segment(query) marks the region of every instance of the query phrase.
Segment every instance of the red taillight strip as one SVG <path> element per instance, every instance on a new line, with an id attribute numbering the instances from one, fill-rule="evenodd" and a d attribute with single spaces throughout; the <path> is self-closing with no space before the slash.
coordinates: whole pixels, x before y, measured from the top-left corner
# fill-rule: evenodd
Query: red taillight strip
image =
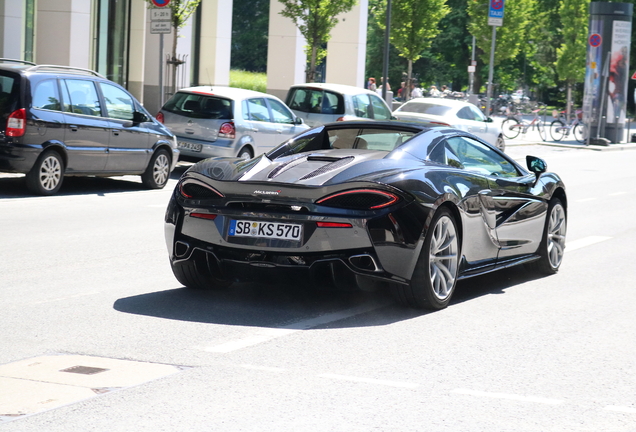
<path id="1" fill-rule="evenodd" d="M 23 107 L 13 112 L 8 116 L 7 121 L 5 134 L 9 137 L 20 137 L 25 134 L 26 126 L 26 111 Z"/>
<path id="2" fill-rule="evenodd" d="M 390 201 L 386 203 L 371 207 L 369 209 L 375 209 L 382 208 L 388 206 L 397 202 L 399 198 L 395 195 L 387 192 L 377 190 L 369 189 L 361 189 L 355 190 L 346 191 L 334 194 L 321 199 L 315 203 L 319 204 L 325 201 L 339 196 L 358 193 L 372 193 L 382 195 L 390 199 Z"/>
<path id="3" fill-rule="evenodd" d="M 213 192 L 223 199 L 224 195 L 212 187 L 198 180 L 192 179 L 187 179 L 179 183 L 179 191 L 182 196 L 188 199 L 192 198 L 192 196 L 186 193 L 183 189 L 183 187 L 187 184 L 195 184 L 201 187 L 203 187 Z"/>
<path id="4" fill-rule="evenodd" d="M 350 223 L 346 223 L 326 222 L 316 222 L 317 227 L 322 228 L 352 228 L 352 226 Z"/>
<path id="5" fill-rule="evenodd" d="M 217 216 L 217 214 L 203 213 L 192 213 L 191 212 L 190 217 L 200 218 L 203 219 L 214 220 Z"/>

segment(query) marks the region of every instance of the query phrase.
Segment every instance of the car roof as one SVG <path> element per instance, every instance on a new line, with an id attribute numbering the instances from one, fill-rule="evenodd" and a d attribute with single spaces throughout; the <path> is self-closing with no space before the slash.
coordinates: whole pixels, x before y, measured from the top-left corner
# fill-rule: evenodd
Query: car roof
<path id="1" fill-rule="evenodd" d="M 443 98 L 436 98 L 418 97 L 420 98 L 415 98 L 408 101 L 404 104 L 419 103 L 428 103 L 432 104 L 445 106 L 458 108 L 470 105 L 474 105 L 467 102 L 458 100 Z"/>
<path id="2" fill-rule="evenodd" d="M 341 84 L 325 83 L 307 83 L 303 84 L 296 84 L 289 89 L 300 88 L 312 88 L 316 89 L 329 90 L 343 94 L 352 95 L 364 93 L 369 93 L 376 94 L 376 93 L 366 89 L 359 87 Z"/>
<path id="3" fill-rule="evenodd" d="M 184 88 L 177 90 L 180 92 L 184 92 L 202 94 L 213 96 L 219 96 L 232 99 L 241 99 L 257 97 L 267 97 L 279 99 L 272 95 L 252 90 L 232 87 L 218 86 L 195 86 L 193 87 Z"/>

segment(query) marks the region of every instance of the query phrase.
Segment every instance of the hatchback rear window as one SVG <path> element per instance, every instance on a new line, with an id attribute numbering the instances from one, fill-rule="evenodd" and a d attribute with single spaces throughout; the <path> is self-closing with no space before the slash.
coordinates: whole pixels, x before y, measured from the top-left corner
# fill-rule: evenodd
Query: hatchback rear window
<path id="1" fill-rule="evenodd" d="M 341 115 L 345 113 L 344 103 L 344 99 L 342 95 L 333 92 L 312 88 L 297 88 L 292 90 L 288 95 L 286 104 L 293 110 L 309 113 L 328 114 L 334 114 Z"/>
<path id="2" fill-rule="evenodd" d="M 203 119 L 219 119 L 228 120 L 233 119 L 232 101 L 231 100 L 218 97 L 199 94 L 187 93 L 180 92 L 176 94 L 164 105 L 163 109 L 172 113 L 192 118 Z"/>
<path id="3" fill-rule="evenodd" d="M 19 82 L 19 75 L 2 72 L 0 75 L 0 118 L 6 120 L 10 114 L 18 108 Z M 3 131 L 7 121 L 2 121 Z"/>
<path id="4" fill-rule="evenodd" d="M 433 115 L 437 115 L 442 116 L 447 114 L 452 108 L 447 106 L 428 103 L 412 102 L 414 103 L 408 103 L 400 107 L 399 111 Z"/>

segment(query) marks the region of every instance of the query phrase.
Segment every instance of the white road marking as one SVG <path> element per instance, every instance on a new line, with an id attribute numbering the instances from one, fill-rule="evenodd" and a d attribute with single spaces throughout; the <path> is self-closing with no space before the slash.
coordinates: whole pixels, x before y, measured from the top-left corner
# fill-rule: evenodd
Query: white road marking
<path id="1" fill-rule="evenodd" d="M 303 330 L 310 329 L 325 324 L 348 318 L 378 309 L 390 303 L 372 303 L 341 311 L 326 314 L 313 318 L 301 321 L 285 326 L 274 328 L 259 328 L 256 332 L 244 336 L 235 340 L 212 346 L 199 346 L 195 348 L 208 352 L 227 353 L 240 349 L 259 344 L 265 342 Z"/>
<path id="2" fill-rule="evenodd" d="M 570 242 L 566 242 L 566 246 L 565 251 L 568 252 L 592 245 L 598 243 L 611 239 L 613 237 L 601 236 L 591 236 L 587 237 L 574 241 Z"/>
<path id="3" fill-rule="evenodd" d="M 514 394 L 500 393 L 487 392 L 471 390 L 467 389 L 456 389 L 452 391 L 452 393 L 480 397 L 485 397 L 497 399 L 515 400 L 515 401 L 539 403 L 548 404 L 554 405 L 563 403 L 563 400 L 546 398 L 534 396 L 527 396 Z"/>
<path id="4" fill-rule="evenodd" d="M 618 196 L 627 194 L 629 192 L 622 191 L 619 191 L 609 194 L 609 196 Z"/>
<path id="5" fill-rule="evenodd" d="M 244 364 L 240 366 L 246 369 L 263 371 L 272 372 L 285 372 L 285 369 L 283 368 L 272 367 Z"/>
<path id="6" fill-rule="evenodd" d="M 636 408 L 627 407 L 623 406 L 606 406 L 604 409 L 608 411 L 620 412 L 625 413 L 629 413 L 636 414 Z"/>
<path id="7" fill-rule="evenodd" d="M 388 386 L 400 388 L 405 388 L 412 389 L 417 388 L 420 384 L 402 382 L 386 380 L 381 380 L 369 378 L 357 377 L 351 376 L 347 376 L 335 374 L 326 373 L 324 374 L 320 374 L 319 377 L 348 381 L 365 383 Z"/>

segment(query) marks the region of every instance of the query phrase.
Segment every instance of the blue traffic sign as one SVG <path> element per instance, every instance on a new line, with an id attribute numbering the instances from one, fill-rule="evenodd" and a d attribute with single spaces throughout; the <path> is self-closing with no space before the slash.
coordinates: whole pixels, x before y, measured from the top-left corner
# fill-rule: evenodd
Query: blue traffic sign
<path id="1" fill-rule="evenodd" d="M 504 10 L 504 6 L 505 0 L 490 0 L 489 4 L 488 25 L 497 26 L 502 26 L 503 24 Z"/>
<path id="2" fill-rule="evenodd" d="M 163 7 L 167 6 L 170 2 L 170 0 L 152 0 L 152 3 L 157 7 Z"/>

